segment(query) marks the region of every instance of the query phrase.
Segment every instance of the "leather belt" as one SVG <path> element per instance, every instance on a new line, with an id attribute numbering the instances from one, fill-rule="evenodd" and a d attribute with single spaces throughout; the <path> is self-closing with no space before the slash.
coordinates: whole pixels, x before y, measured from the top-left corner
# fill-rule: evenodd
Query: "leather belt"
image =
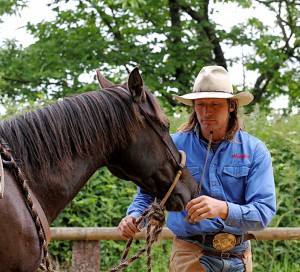
<path id="1" fill-rule="evenodd" d="M 217 252 L 205 250 L 203 250 L 202 253 L 206 255 L 210 255 L 219 257 L 223 259 L 226 258 L 235 258 L 233 257 L 242 259 L 244 258 L 244 254 L 229 253 L 223 252 Z"/>
<path id="2" fill-rule="evenodd" d="M 200 243 L 209 245 L 213 245 L 215 237 L 215 236 L 219 234 L 219 233 L 215 235 L 200 235 L 190 236 L 189 238 L 200 242 Z M 256 238 L 254 234 L 250 233 L 245 233 L 247 234 L 236 236 L 238 235 L 234 235 L 236 239 L 235 242 L 235 246 L 236 246 L 248 240 L 255 239 L 256 241 Z"/>

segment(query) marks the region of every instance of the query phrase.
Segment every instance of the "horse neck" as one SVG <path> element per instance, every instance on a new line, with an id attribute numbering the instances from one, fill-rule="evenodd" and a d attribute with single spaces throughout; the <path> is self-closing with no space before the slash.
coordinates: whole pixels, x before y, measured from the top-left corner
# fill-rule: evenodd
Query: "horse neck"
<path id="1" fill-rule="evenodd" d="M 21 162 L 21 169 L 25 174 L 31 189 L 41 204 L 49 221 L 52 222 L 65 207 L 76 195 L 96 170 L 106 163 L 105 158 L 109 158 L 112 153 L 128 144 L 129 141 L 135 137 L 136 132 L 140 127 L 141 121 L 131 108 L 131 100 L 116 99 L 117 94 L 109 92 L 91 92 L 91 93 L 41 108 L 26 115 L 4 123 L 0 128 L 0 133 L 5 139 L 12 150 L 13 155 L 16 160 Z M 87 108 L 90 110 L 80 111 Z"/>
<path id="2" fill-rule="evenodd" d="M 52 175 L 49 175 L 47 180 L 40 181 L 34 180 L 29 180 L 31 189 L 40 203 L 45 213 L 48 220 L 49 224 L 52 223 L 63 210 L 75 197 L 78 193 L 88 181 L 89 179 L 97 169 L 101 167 L 104 163 L 100 160 L 96 163 L 94 158 L 76 158 L 68 163 L 69 169 L 66 171 L 60 171 L 56 169 L 50 169 Z"/>

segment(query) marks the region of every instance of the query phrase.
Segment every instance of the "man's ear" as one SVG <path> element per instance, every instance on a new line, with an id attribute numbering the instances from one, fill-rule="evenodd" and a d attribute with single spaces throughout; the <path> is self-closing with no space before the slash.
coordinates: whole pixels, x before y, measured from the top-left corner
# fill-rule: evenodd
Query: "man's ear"
<path id="1" fill-rule="evenodd" d="M 236 106 L 236 105 L 235 101 L 234 101 L 230 99 L 229 102 L 229 112 L 233 112 L 235 110 Z"/>

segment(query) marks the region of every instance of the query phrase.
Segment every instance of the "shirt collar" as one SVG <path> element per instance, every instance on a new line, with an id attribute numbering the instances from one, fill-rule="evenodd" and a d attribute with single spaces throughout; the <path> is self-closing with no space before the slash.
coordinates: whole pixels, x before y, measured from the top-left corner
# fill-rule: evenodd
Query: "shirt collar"
<path id="1" fill-rule="evenodd" d="M 193 131 L 196 135 L 198 139 L 201 139 L 203 137 L 200 137 L 200 132 L 199 123 L 196 123 L 196 124 Z"/>

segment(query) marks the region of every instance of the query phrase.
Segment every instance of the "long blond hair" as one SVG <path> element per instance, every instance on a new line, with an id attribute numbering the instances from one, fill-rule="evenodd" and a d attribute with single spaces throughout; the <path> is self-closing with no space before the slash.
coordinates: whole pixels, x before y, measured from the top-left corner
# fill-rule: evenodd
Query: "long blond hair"
<path id="1" fill-rule="evenodd" d="M 223 138 L 225 140 L 229 141 L 233 141 L 238 130 L 243 129 L 244 127 L 243 121 L 238 111 L 239 106 L 238 104 L 238 100 L 234 99 L 227 99 L 228 103 L 228 106 L 233 108 L 234 110 L 231 112 L 229 112 L 229 119 L 227 131 Z M 198 122 L 195 110 L 194 111 L 194 107 L 193 110 L 188 119 L 186 123 L 182 124 L 177 130 L 179 132 L 184 132 L 188 131 L 193 130 L 196 125 Z"/>

